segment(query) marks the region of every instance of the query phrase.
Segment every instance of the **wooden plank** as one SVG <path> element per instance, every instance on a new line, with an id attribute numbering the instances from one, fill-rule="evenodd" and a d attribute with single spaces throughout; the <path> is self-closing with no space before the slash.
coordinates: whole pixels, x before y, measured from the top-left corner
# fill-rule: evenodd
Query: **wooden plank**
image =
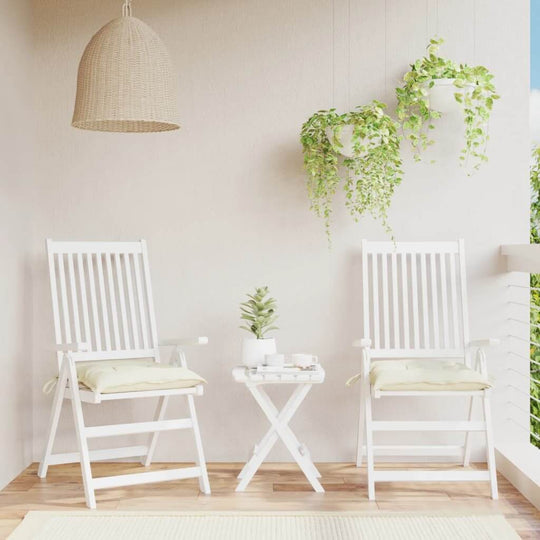
<path id="1" fill-rule="evenodd" d="M 382 262 L 382 274 L 381 278 L 382 282 L 381 286 L 382 286 L 383 321 L 384 335 L 384 348 L 390 348 L 390 335 L 389 316 L 390 312 L 389 303 L 389 292 L 388 265 L 388 257 L 385 253 L 381 256 Z"/>
<path id="2" fill-rule="evenodd" d="M 124 258 L 126 277 L 126 287 L 128 292 L 129 310 L 129 318 L 131 322 L 131 326 L 133 341 L 133 345 L 135 349 L 139 348 L 139 335 L 137 321 L 137 316 L 135 308 L 132 273 L 130 261 L 130 254 L 126 253 L 128 254 L 124 254 Z"/>
<path id="3" fill-rule="evenodd" d="M 102 256 L 99 252 L 96 256 L 96 263 L 98 274 L 98 282 L 100 294 L 100 301 L 102 317 L 103 331 L 105 339 L 106 350 L 110 351 L 112 347 L 111 346 L 111 338 L 110 334 L 108 310 L 107 303 L 107 299 L 105 291 L 104 275 L 103 271 Z"/>
<path id="4" fill-rule="evenodd" d="M 373 344 L 375 349 L 381 348 L 380 331 L 379 295 L 378 259 L 378 255 L 372 252 L 371 256 L 372 274 L 371 278 L 372 288 L 372 309 L 371 311 L 373 319 Z"/>
<path id="5" fill-rule="evenodd" d="M 148 348 L 149 345 L 148 340 L 148 331 L 146 319 L 146 308 L 145 303 L 143 297 L 142 282 L 141 277 L 139 259 L 139 255 L 135 253 L 134 258 L 134 262 L 135 282 L 137 290 L 137 294 L 139 311 L 139 318 L 141 326 L 143 348 Z"/>
<path id="6" fill-rule="evenodd" d="M 430 470 L 395 470 L 387 471 L 375 470 L 374 477 L 376 482 L 428 482 L 483 481 L 489 480 L 489 472 L 480 470 L 462 470 L 428 471 Z"/>
<path id="7" fill-rule="evenodd" d="M 121 314 L 122 327 L 124 346 L 125 349 L 131 349 L 131 341 L 128 326 L 124 283 L 122 273 L 122 267 L 121 258 L 124 254 L 114 253 L 116 274 L 118 286 L 118 295 L 120 300 Z"/>
<path id="8" fill-rule="evenodd" d="M 486 431 L 486 423 L 482 421 L 398 421 L 372 421 L 372 427 L 373 431 Z"/>
<path id="9" fill-rule="evenodd" d="M 199 477 L 201 473 L 199 467 L 186 467 L 179 469 L 170 469 L 159 471 L 154 471 L 113 476 L 96 478 L 91 482 L 94 489 L 104 489 L 114 487 L 126 486 L 183 479 Z"/>
<path id="10" fill-rule="evenodd" d="M 401 271 L 402 299 L 403 331 L 404 337 L 403 344 L 403 348 L 408 349 L 410 348 L 409 314 L 408 291 L 409 284 L 408 280 L 407 253 L 403 252 L 401 255 Z"/>
<path id="11" fill-rule="evenodd" d="M 193 428 L 191 417 L 182 419 L 166 420 L 160 421 L 140 422 L 125 424 L 118 424 L 94 426 L 84 428 L 84 433 L 87 438 L 93 438 L 124 435 L 129 434 L 146 433 L 158 431 L 166 431 Z"/>
<path id="12" fill-rule="evenodd" d="M 102 347 L 101 346 L 101 334 L 99 316 L 98 317 L 97 297 L 95 287 L 95 278 L 93 266 L 93 255 L 90 253 L 86 253 L 87 264 L 90 294 L 92 310 L 92 314 L 94 330 L 95 340 L 95 349 L 99 351 Z"/>
<path id="13" fill-rule="evenodd" d="M 427 273 L 426 269 L 427 265 L 426 260 L 426 253 L 422 253 L 420 256 L 421 276 L 422 302 L 423 335 L 423 347 L 428 350 L 431 346 L 430 335 L 430 320 L 428 308 L 428 288 Z"/>
<path id="14" fill-rule="evenodd" d="M 107 274 L 107 278 L 111 311 L 111 317 L 113 326 L 114 344 L 114 349 L 117 350 L 122 349 L 119 331 L 119 325 L 116 295 L 115 289 L 116 289 L 115 281 L 113 276 L 111 254 L 109 253 L 104 253 Z M 98 253 L 99 259 L 101 257 Z"/>
<path id="15" fill-rule="evenodd" d="M 86 278 L 85 280 L 83 253 L 77 253 L 77 264 L 79 283 L 79 287 L 81 294 L 82 313 L 83 317 L 84 331 L 84 339 L 83 341 L 87 343 L 89 348 L 93 350 L 92 339 L 90 328 L 90 316 L 88 308 Z"/>

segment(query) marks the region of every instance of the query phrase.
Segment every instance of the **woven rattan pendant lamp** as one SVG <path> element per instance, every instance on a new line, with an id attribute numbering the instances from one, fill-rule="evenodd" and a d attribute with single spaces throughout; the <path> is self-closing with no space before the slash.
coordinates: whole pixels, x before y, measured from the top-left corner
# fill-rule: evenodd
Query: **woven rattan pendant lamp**
<path id="1" fill-rule="evenodd" d="M 131 0 L 125 0 L 122 9 L 122 16 L 111 21 L 100 29 L 87 45 L 79 64 L 76 99 L 72 123 L 74 127 L 89 130 L 117 132 L 155 132 L 179 129 L 177 115 L 176 86 L 171 61 L 163 43 L 156 33 L 145 23 L 131 15 Z"/>

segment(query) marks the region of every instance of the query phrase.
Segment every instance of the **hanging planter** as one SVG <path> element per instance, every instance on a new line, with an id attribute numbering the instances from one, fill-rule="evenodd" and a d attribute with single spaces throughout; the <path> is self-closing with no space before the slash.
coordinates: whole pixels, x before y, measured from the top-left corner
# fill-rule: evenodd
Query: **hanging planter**
<path id="1" fill-rule="evenodd" d="M 358 107 L 353 111 L 340 115 L 334 109 L 320 111 L 316 113 L 302 125 L 301 135 L 304 157 L 304 166 L 308 175 L 307 187 L 312 209 L 317 216 L 323 219 L 327 235 L 330 241 L 330 226 L 333 198 L 341 182 L 346 196 L 346 205 L 355 222 L 366 213 L 381 221 L 387 232 L 391 234 L 391 229 L 388 223 L 387 214 L 395 188 L 401 181 L 402 176 L 398 124 L 384 112 L 385 106 L 382 102 L 374 101 L 368 105 Z"/>
<path id="2" fill-rule="evenodd" d="M 421 58 L 411 65 L 411 70 L 404 75 L 402 88 L 395 88 L 398 102 L 396 113 L 412 146 L 416 160 L 420 160 L 421 152 L 435 142 L 428 133 L 435 128 L 433 121 L 451 110 L 455 102 L 461 108 L 464 114 L 465 132 L 465 143 L 459 158 L 462 164 L 472 170 L 477 170 L 483 162 L 487 161 L 486 148 L 489 137 L 488 130 L 488 123 L 494 101 L 499 98 L 492 82 L 493 76 L 485 66 L 469 66 L 465 64 L 458 64 L 437 55 L 439 46 L 443 43 L 443 39 L 432 39 L 427 49 L 427 56 Z"/>
<path id="3" fill-rule="evenodd" d="M 456 78 L 444 78 L 442 79 L 434 79 L 425 85 L 428 91 L 428 96 L 429 108 L 440 113 L 451 113 L 459 110 L 460 106 L 455 97 L 456 89 Z M 461 90 L 464 93 L 470 94 L 474 89 L 474 85 L 470 83 L 465 83 Z"/>

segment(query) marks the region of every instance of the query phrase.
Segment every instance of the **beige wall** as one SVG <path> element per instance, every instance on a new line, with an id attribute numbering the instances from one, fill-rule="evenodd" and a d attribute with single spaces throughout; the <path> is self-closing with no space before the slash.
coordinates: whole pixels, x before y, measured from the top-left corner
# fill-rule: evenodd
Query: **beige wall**
<path id="1" fill-rule="evenodd" d="M 34 215 L 31 189 L 34 178 L 31 166 L 33 153 L 33 120 L 31 112 L 31 82 L 30 78 L 31 52 L 31 22 L 29 2 L 0 0 L 0 61 L 2 82 L 0 86 L 0 187 L 0 244 L 2 248 L 2 269 L 0 273 L 0 457 L 0 489 L 20 472 L 32 460 L 32 396 L 31 353 L 32 349 L 31 284 L 31 223 Z"/>
<path id="2" fill-rule="evenodd" d="M 311 351 L 318 354 L 328 373 L 324 387 L 315 388 L 296 417 L 293 426 L 317 460 L 352 460 L 355 443 L 358 389 L 346 389 L 343 382 L 358 369 L 358 359 L 349 345 L 359 334 L 358 254 L 361 238 L 386 239 L 382 227 L 368 218 L 355 225 L 340 204 L 336 205 L 332 250 L 328 251 L 322 225 L 309 211 L 298 138 L 300 126 L 315 110 L 334 106 L 343 111 L 376 97 L 394 104 L 393 89 L 409 64 L 422 54 L 429 37 L 438 32 L 448 40 L 442 52 L 456 60 L 486 64 L 493 70 L 503 100 L 496 104 L 491 125 L 490 162 L 471 179 L 457 166 L 460 122 L 450 118 L 439 125 L 435 165 L 413 163 L 406 149 L 406 176 L 394 199 L 390 219 L 398 240 L 465 239 L 469 257 L 472 336 L 506 336 L 506 279 L 497 255 L 500 243 L 527 241 L 528 235 L 528 1 L 489 0 L 417 1 L 335 0 L 220 0 L 158 0 L 134 3 L 134 14 L 149 23 L 167 43 L 179 75 L 182 130 L 163 134 L 131 135 L 84 132 L 70 127 L 78 61 L 87 41 L 97 29 L 120 12 L 120 2 L 50 0 L 35 2 L 35 81 L 37 92 L 39 167 L 34 254 L 34 392 L 35 456 L 41 451 L 50 399 L 39 392 L 42 384 L 55 370 L 55 358 L 46 350 L 53 338 L 44 248 L 44 238 L 91 240 L 148 239 L 160 336 L 206 334 L 211 344 L 195 354 L 192 366 L 209 380 L 206 396 L 198 400 L 201 425 L 209 460 L 245 460 L 255 439 L 266 430 L 266 422 L 245 389 L 231 382 L 230 370 L 239 360 L 238 302 L 255 285 L 268 284 L 279 303 L 278 347 L 284 352 Z M 191 441 L 183 435 L 165 435 L 158 459 L 186 459 L 192 456 Z M 448 416 L 466 409 L 449 401 L 441 404 L 410 401 L 398 413 Z M 89 412 L 92 422 L 133 418 L 138 411 L 149 416 L 148 403 L 137 408 L 127 403 Z M 493 355 L 493 373 L 503 378 L 504 349 Z M 387 415 L 398 407 L 393 401 L 377 404 L 376 414 Z M 60 447 L 68 447 L 69 418 L 62 424 Z M 500 384 L 495 394 L 500 418 L 505 400 Z M 271 455 L 276 459 L 289 459 L 281 448 Z"/>

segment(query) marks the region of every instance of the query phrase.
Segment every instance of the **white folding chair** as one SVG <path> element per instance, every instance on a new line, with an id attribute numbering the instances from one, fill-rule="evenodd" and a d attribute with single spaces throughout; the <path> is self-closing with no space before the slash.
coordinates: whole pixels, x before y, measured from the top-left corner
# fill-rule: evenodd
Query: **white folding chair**
<path id="1" fill-rule="evenodd" d="M 202 395 L 203 389 L 200 383 L 189 387 L 160 389 L 156 384 L 151 389 L 106 393 L 98 393 L 79 384 L 77 373 L 77 362 L 115 360 L 126 362 L 148 358 L 160 363 L 160 358 L 146 244 L 144 240 L 133 242 L 59 242 L 47 240 L 48 257 L 59 374 L 54 397 L 45 452 L 38 471 L 39 477 L 44 478 L 50 465 L 80 461 L 87 507 L 96 508 L 95 490 L 106 488 L 170 480 L 198 477 L 201 491 L 209 495 L 210 489 L 194 402 L 194 395 Z M 195 466 L 106 477 L 92 478 L 91 461 L 140 456 L 143 465 L 147 467 L 151 463 L 160 432 L 186 428 L 193 429 L 197 458 Z M 159 397 L 154 421 L 98 426 L 86 426 L 83 416 L 82 402 L 97 404 L 107 401 Z M 52 454 L 63 399 L 71 399 L 79 452 Z M 95 450 L 89 450 L 89 440 L 94 438 L 152 432 L 147 445 Z M 189 418 L 164 420 L 169 397 L 178 395 L 187 397 Z M 208 338 L 196 338 L 191 340 L 169 340 L 161 344 L 175 347 L 177 365 L 187 367 L 184 346 L 206 344 Z"/>
<path id="2" fill-rule="evenodd" d="M 362 245 L 363 329 L 364 337 L 353 344 L 362 349 L 362 372 L 348 382 L 361 379 L 361 395 L 357 453 L 357 466 L 361 465 L 364 452 L 367 458 L 368 488 L 369 499 L 375 499 L 375 483 L 405 481 L 490 481 L 492 499 L 497 499 L 497 481 L 487 375 L 485 347 L 499 343 L 496 339 L 469 341 L 464 241 L 411 243 L 371 242 L 363 240 Z M 372 398 L 378 399 L 387 396 L 455 396 L 469 399 L 469 416 L 467 421 L 381 421 L 372 419 Z M 374 453 L 390 455 L 460 456 L 464 467 L 469 465 L 471 445 L 470 432 L 485 432 L 488 470 L 374 470 Z M 411 431 L 424 432 L 447 431 L 466 433 L 464 445 L 402 446 L 375 446 L 373 440 L 374 432 L 396 432 Z M 475 396 L 482 400 L 484 417 L 482 421 L 472 421 L 473 403 Z M 471 365 L 472 356 L 476 365 Z"/>

